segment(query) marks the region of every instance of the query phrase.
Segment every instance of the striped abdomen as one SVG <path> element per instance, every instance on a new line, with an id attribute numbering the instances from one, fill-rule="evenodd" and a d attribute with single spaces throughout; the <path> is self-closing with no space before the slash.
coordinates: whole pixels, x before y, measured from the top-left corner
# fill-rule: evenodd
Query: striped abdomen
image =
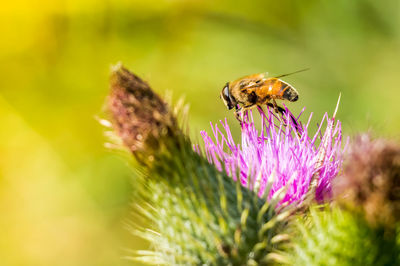
<path id="1" fill-rule="evenodd" d="M 297 101 L 298 99 L 298 92 L 289 84 L 279 79 L 275 78 L 270 78 L 266 80 L 265 81 L 262 87 L 258 88 L 258 93 L 257 93 L 260 98 L 263 98 L 263 96 L 266 98 L 271 98 L 288 100 L 292 102 Z"/>

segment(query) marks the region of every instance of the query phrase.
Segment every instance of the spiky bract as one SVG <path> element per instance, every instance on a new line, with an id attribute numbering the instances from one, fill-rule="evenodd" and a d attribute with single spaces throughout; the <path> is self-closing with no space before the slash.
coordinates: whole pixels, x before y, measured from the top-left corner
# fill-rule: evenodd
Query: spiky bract
<path id="1" fill-rule="evenodd" d="M 382 228 L 371 227 L 363 217 L 351 212 L 335 207 L 327 207 L 315 206 L 310 209 L 310 213 L 305 217 L 300 215 L 290 234 L 298 236 L 292 239 L 293 249 L 289 251 L 290 260 L 289 265 L 310 266 L 332 265 L 355 266 L 367 266 L 400 265 L 400 247 L 399 242 L 400 236 L 399 232 L 388 236 Z"/>

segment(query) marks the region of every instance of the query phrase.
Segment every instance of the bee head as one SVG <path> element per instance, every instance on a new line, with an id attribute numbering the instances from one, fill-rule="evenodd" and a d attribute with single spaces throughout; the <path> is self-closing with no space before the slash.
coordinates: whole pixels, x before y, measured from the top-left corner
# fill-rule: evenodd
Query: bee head
<path id="1" fill-rule="evenodd" d="M 229 89 L 229 81 L 224 87 L 221 92 L 220 98 L 222 99 L 225 105 L 229 110 L 233 108 L 234 106 L 234 102 L 230 94 Z"/>

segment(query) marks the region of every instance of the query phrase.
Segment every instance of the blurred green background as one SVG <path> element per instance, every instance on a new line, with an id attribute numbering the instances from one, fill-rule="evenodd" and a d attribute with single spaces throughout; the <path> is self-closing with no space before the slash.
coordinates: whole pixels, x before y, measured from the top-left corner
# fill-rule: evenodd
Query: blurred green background
<path id="1" fill-rule="evenodd" d="M 175 0 L 56 1 L 50 0 L 15 0 L 2 3 L 0 11 L 0 122 L 0 205 L 2 212 L 0 219 L 0 265 L 133 265 L 121 257 L 129 255 L 128 249 L 146 248 L 147 244 L 129 234 L 124 227 L 130 212 L 132 185 L 129 180 L 133 173 L 124 157 L 104 147 L 104 130 L 93 117 L 102 114 L 108 89 L 108 78 L 110 65 L 120 61 L 151 84 L 159 93 L 171 90 L 175 99 L 184 94 L 191 107 L 190 116 L 191 135 L 198 139 L 200 129 L 209 129 L 209 123 L 228 116 L 237 135 L 239 127 L 219 99 L 219 92 L 227 81 L 249 74 L 268 71 L 272 75 L 282 74 L 308 67 L 312 70 L 284 78 L 298 89 L 301 100 L 288 106 L 296 113 L 304 106 L 315 115 L 315 124 L 325 111 L 333 112 L 338 96 L 342 91 L 342 100 L 338 115 L 344 126 L 344 134 L 349 135 L 370 129 L 387 136 L 399 137 L 400 107 L 400 2 L 396 0 L 279 1 Z"/>

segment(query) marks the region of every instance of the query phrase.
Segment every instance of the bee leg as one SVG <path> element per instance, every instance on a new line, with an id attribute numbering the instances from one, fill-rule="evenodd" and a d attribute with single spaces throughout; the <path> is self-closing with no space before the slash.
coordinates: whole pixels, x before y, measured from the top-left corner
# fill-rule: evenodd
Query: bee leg
<path id="1" fill-rule="evenodd" d="M 276 99 L 272 99 L 273 103 L 273 106 L 276 113 L 281 113 L 283 115 L 285 111 L 282 107 L 278 106 L 275 100 Z"/>
<path id="2" fill-rule="evenodd" d="M 240 107 L 237 107 L 236 105 L 235 110 L 235 117 L 239 122 L 241 125 L 243 121 L 241 117 L 242 115 L 243 117 L 243 113 L 242 109 L 244 108 Z"/>
<path id="3" fill-rule="evenodd" d="M 243 123 L 245 115 L 247 112 L 249 110 L 254 107 L 254 105 L 250 105 L 248 106 L 240 107 L 236 109 L 235 114 L 235 116 L 240 123 L 241 124 Z"/>
<path id="4" fill-rule="evenodd" d="M 285 109 L 277 105 L 275 105 L 271 103 L 267 103 L 267 106 L 271 107 L 272 109 L 273 107 L 276 113 L 280 113 L 281 115 L 285 114 Z"/>
<path id="5" fill-rule="evenodd" d="M 283 123 L 284 126 L 286 126 L 286 124 L 283 119 L 282 120 L 284 113 L 285 115 L 285 109 L 284 109 L 278 105 L 277 104 L 275 100 L 276 99 L 272 99 L 273 104 L 269 103 L 268 102 L 268 106 L 270 106 L 274 108 L 275 113 L 280 114 L 280 116 L 278 115 L 277 117 L 280 123 Z"/>
<path id="6" fill-rule="evenodd" d="M 241 123 L 242 123 L 241 116 L 241 112 L 239 111 L 235 111 L 234 114 L 235 114 L 235 118 Z"/>
<path id="7" fill-rule="evenodd" d="M 277 113 L 279 112 L 282 116 L 282 118 L 285 113 L 286 115 L 286 110 L 283 108 L 277 105 L 275 101 L 274 100 L 274 104 L 268 103 L 267 105 L 273 108 L 274 108 L 274 109 Z M 295 118 L 290 114 L 289 114 L 291 118 L 293 123 L 298 130 L 302 128 L 300 127 L 299 126 L 299 125 Z M 279 119 L 281 123 L 282 123 L 282 121 L 283 120 Z M 286 123 L 283 122 L 284 124 L 286 127 Z"/>

